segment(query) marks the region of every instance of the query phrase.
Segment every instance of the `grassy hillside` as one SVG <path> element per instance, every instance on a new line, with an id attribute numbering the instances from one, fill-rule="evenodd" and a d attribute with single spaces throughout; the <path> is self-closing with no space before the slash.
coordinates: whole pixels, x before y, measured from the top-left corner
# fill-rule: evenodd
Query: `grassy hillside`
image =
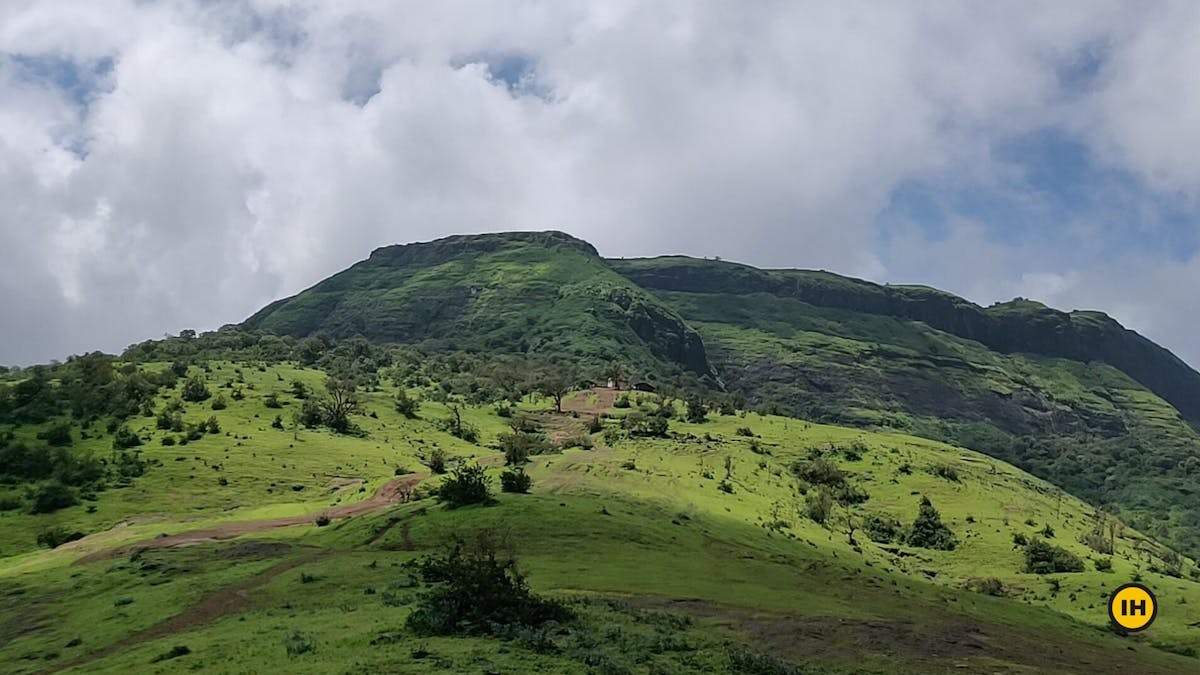
<path id="1" fill-rule="evenodd" d="M 532 494 L 498 494 L 496 505 L 451 509 L 428 495 L 444 479 L 427 468 L 435 450 L 445 451 L 451 464 L 479 462 L 495 481 L 505 461 L 496 444 L 511 422 L 496 405 L 462 406 L 421 370 L 406 377 L 407 394 L 423 399 L 413 420 L 397 412 L 391 382 L 363 392 L 354 436 L 290 425 L 290 413 L 306 404 L 293 393 L 296 380 L 318 397 L 325 374 L 298 365 L 212 362 L 192 366 L 190 377 L 203 372 L 211 397 L 182 405 L 184 421 L 215 419 L 220 430 L 178 446 L 179 432 L 158 428 L 156 416 L 133 416 L 125 423 L 143 442 L 135 448 L 149 464 L 144 474 L 97 492 L 95 499 L 39 516 L 12 510 L 0 513 L 0 669 L 16 673 L 75 668 L 76 672 L 207 670 L 327 672 L 959 672 L 1195 672 L 1200 596 L 1194 564 L 1038 479 L 978 453 L 895 432 L 869 431 L 744 412 L 688 423 L 675 402 L 666 437 L 633 437 L 622 431 L 622 419 L 662 409 L 655 395 L 635 394 L 630 408 L 611 408 L 610 392 L 585 392 L 569 397 L 564 414 L 554 414 L 549 400 L 526 396 L 511 414 L 541 426 L 548 437 L 579 446 L 531 458 Z M 483 530 L 512 543 L 535 592 L 565 600 L 577 618 L 557 628 L 498 637 L 440 637 L 414 634 L 404 623 L 425 589 L 401 563 L 438 551 L 452 534 L 473 538 Z M 1119 636 L 1107 630 L 1104 600 L 1111 589 L 1136 577 L 1154 589 L 1162 606 L 1155 626 L 1138 636 Z M 903 531 L 914 521 L 921 498 L 927 496 L 958 543 L 953 550 L 931 550 L 899 540 L 873 542 L 867 523 L 895 519 Z M 1018 535 L 1062 547 L 1085 563 L 1084 572 L 1028 574 Z M 828 487 L 829 466 L 860 496 L 832 507 L 823 525 L 813 521 L 811 502 Z M 88 425 L 88 440 L 74 422 L 71 453 L 111 455 L 114 437 L 99 423 Z M 38 548 L 37 535 L 54 526 L 88 535 L 53 549 Z M 443 430 L 452 405 L 479 433 L 473 444 Z M 412 501 L 369 502 L 381 485 L 415 485 Z M 7 425 L 19 438 L 32 439 L 55 423 Z M 180 395 L 182 385 L 154 393 L 154 409 L 163 410 Z M 1116 545 L 1112 556 L 1095 551 L 1097 529 Z M 602 429 L 588 433 L 589 419 L 603 409 Z M 153 373 L 169 366 L 150 362 L 138 368 Z M 321 513 L 334 515 L 329 526 L 316 525 Z M 213 401 L 224 392 L 226 407 L 213 411 Z"/>
<path id="2" fill-rule="evenodd" d="M 612 272 L 588 244 L 558 232 L 453 237 L 433 242 L 377 249 L 369 258 L 291 298 L 273 303 L 246 321 L 244 326 L 294 336 L 324 334 L 337 338 L 360 336 L 379 342 L 413 343 L 430 342 L 447 349 L 564 356 L 595 365 L 620 360 L 660 378 L 680 369 L 702 377 L 711 371 L 699 336 L 674 313 L 622 277 Z"/>
<path id="3" fill-rule="evenodd" d="M 657 296 L 680 312 L 703 336 L 714 365 L 727 385 L 757 406 L 823 421 L 862 426 L 891 428 L 967 446 L 1013 463 L 1092 502 L 1116 507 L 1132 522 L 1193 552 L 1200 550 L 1200 495 L 1192 488 L 1192 476 L 1200 467 L 1200 435 L 1179 410 L 1113 363 L 1102 359 L 1079 360 L 1056 355 L 1072 349 L 1030 343 L 1027 350 L 997 349 L 963 335 L 986 332 L 970 321 L 959 327 L 950 318 L 913 320 L 932 311 L 915 309 L 928 303 L 1032 326 L 1015 331 L 1037 335 L 1036 325 L 1068 323 L 1075 328 L 1055 328 L 1063 342 L 1102 343 L 1104 339 L 1080 333 L 1090 323 L 1108 332 L 1115 322 L 1094 313 L 1078 312 L 1067 315 L 1024 300 L 983 310 L 935 290 L 913 287 L 881 287 L 824 273 L 758 270 L 714 261 L 665 258 L 614 262 L 617 269 L 649 287 L 693 290 L 657 290 Z M 1195 373 L 1179 363 L 1179 378 Z M 889 307 L 888 297 L 901 306 Z"/>

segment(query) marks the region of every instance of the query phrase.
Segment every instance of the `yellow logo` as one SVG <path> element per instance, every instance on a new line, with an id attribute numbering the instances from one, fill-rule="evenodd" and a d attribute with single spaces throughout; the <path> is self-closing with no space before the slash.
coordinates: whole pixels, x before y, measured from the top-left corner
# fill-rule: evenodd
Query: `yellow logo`
<path id="1" fill-rule="evenodd" d="M 1110 618 L 1115 624 L 1128 631 L 1135 632 L 1148 628 L 1154 621 L 1157 615 L 1157 601 L 1153 593 L 1143 585 L 1135 583 L 1130 583 L 1121 586 L 1114 591 L 1110 598 L 1108 609 Z"/>

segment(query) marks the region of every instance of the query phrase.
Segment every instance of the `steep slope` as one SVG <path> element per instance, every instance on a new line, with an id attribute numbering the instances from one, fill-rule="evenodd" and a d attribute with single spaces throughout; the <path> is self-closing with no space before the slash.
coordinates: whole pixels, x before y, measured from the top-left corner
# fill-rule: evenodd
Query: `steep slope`
<path id="1" fill-rule="evenodd" d="M 822 272 L 763 270 L 723 262 L 670 257 L 609 262 L 613 267 L 669 303 L 700 331 L 724 383 L 757 404 L 820 421 L 889 427 L 961 444 L 1009 461 L 1096 503 L 1119 505 L 1132 521 L 1193 551 L 1200 550 L 1200 500 L 1189 478 L 1200 466 L 1200 438 L 1179 409 L 1191 410 L 1198 375 L 1174 356 L 1103 315 L 1089 312 L 1061 313 L 1029 301 L 1016 301 L 984 309 L 959 298 L 928 288 L 881 286 Z"/>
<path id="2" fill-rule="evenodd" d="M 373 341 L 407 343 L 432 342 L 450 349 L 570 356 L 590 364 L 621 361 L 661 375 L 664 367 L 680 369 L 702 377 L 711 371 L 702 340 L 677 314 L 611 270 L 588 243 L 558 232 L 520 232 L 516 233 L 450 237 L 432 242 L 384 247 L 373 252 L 369 258 L 295 296 L 271 304 L 247 320 L 243 326 L 299 337 L 323 333 L 339 339 L 361 335 Z"/>

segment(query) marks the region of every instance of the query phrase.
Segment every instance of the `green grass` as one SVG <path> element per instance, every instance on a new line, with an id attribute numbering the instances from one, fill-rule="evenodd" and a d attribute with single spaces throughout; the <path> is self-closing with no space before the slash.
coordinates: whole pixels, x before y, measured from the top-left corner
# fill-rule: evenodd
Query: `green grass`
<path id="1" fill-rule="evenodd" d="M 1200 584 L 1155 573 L 1134 550 L 1142 536 L 1129 529 L 1118 539 L 1113 571 L 1055 575 L 1060 588 L 1052 594 L 1048 577 L 1025 574 L 1012 535 L 1054 527 L 1054 542 L 1086 559 L 1098 557 L 1080 541 L 1090 531 L 1093 509 L 1003 462 L 963 449 L 898 433 L 865 431 L 758 414 L 715 416 L 702 424 L 671 423 L 672 438 L 629 440 L 532 458 L 533 495 L 501 495 L 497 506 L 447 510 L 428 499 L 321 527 L 305 524 L 221 542 L 75 565 L 84 553 L 226 521 L 316 513 L 335 503 L 363 499 L 401 468 L 415 469 L 434 444 L 456 458 L 484 463 L 495 479 L 503 458 L 486 446 L 508 427 L 490 406 L 465 408 L 466 418 L 481 429 L 481 445 L 469 445 L 438 430 L 432 421 L 448 413 L 446 406 L 425 401 L 418 420 L 404 420 L 391 407 L 392 391 L 365 392 L 364 438 L 272 428 L 261 395 L 278 390 L 286 413 L 298 403 L 283 393 L 296 378 L 318 386 L 321 374 L 293 366 L 240 369 L 246 398 L 215 414 L 206 404 L 190 404 L 185 418 L 217 415 L 223 433 L 181 447 L 162 448 L 151 417 L 134 422 L 149 438 L 143 451 L 163 462 L 129 487 L 101 492 L 93 515 L 82 505 L 46 516 L 0 514 L 6 554 L 0 561 L 0 595 L 12 620 L 0 626 L 0 669 L 18 674 L 81 658 L 114 642 L 125 646 L 95 661 L 80 661 L 82 672 L 138 671 L 179 644 L 191 653 L 161 663 L 217 671 L 266 671 L 284 663 L 296 671 L 585 671 L 583 646 L 615 626 L 629 634 L 589 658 L 669 672 L 721 672 L 729 667 L 726 641 L 831 670 L 961 672 L 958 663 L 979 669 L 1005 664 L 1053 672 L 1101 657 L 1149 672 L 1186 672 L 1198 662 L 1151 647 L 1151 641 L 1182 650 L 1200 647 L 1190 623 L 1200 621 Z M 627 598 L 638 610 L 588 602 L 578 632 L 561 635 L 558 653 L 538 653 L 517 643 L 475 638 L 417 638 L 401 629 L 410 603 L 383 604 L 382 592 L 405 577 L 398 563 L 441 546 L 452 532 L 470 535 L 485 527 L 510 535 L 536 590 L 563 598 Z M 948 552 L 872 544 L 860 529 L 853 547 L 837 517 L 825 528 L 799 514 L 803 499 L 789 466 L 821 450 L 871 495 L 853 517 L 879 511 L 910 523 L 921 494 L 930 498 L 961 543 Z M 1103 599 L 1111 589 L 1139 575 L 1158 595 L 1162 608 L 1156 625 L 1142 637 L 1121 639 L 1107 633 Z M 251 584 L 229 611 L 142 642 L 119 643 L 235 584 Z M 648 645 L 664 639 L 637 617 L 646 608 L 687 612 L 695 623 L 669 632 L 694 648 L 656 653 Z M 53 522 L 98 534 L 52 551 L 35 550 L 34 535 Z M 965 590 L 974 578 L 999 578 L 1008 597 L 996 598 Z M 315 652 L 288 658 L 283 641 L 297 631 L 313 639 Z M 233 363 L 212 363 L 210 387 L 239 378 Z M 256 583 L 254 577 L 289 559 L 299 565 Z M 985 644 L 975 651 L 936 642 L 940 637 Z M 957 483 L 929 471 L 948 464 L 958 472 Z M 363 482 L 341 492 L 332 487 L 335 477 Z M 549 400 L 522 402 L 526 411 L 547 411 Z M 719 490 L 730 458 L 732 495 Z M 790 626 L 787 640 L 768 629 L 775 624 Z M 410 600 L 415 590 L 396 589 L 390 597 Z M 387 645 L 369 644 L 383 633 L 395 633 Z M 843 449 L 858 446 L 861 458 L 849 459 Z M 963 625 L 987 639 L 959 634 Z M 88 441 L 99 451 L 106 439 Z"/>

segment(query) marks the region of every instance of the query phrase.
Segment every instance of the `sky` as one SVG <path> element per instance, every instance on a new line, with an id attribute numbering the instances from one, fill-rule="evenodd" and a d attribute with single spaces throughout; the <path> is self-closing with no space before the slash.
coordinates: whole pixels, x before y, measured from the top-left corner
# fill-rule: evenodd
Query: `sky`
<path id="1" fill-rule="evenodd" d="M 240 321 L 273 299 L 294 293 L 388 245 L 472 232 L 557 229 L 582 237 L 610 257 L 683 253 L 774 267 L 821 268 L 878 281 L 934 285 L 985 305 L 1020 295 L 1063 309 L 1100 309 L 1200 366 L 1200 174 L 1200 2 L 689 2 L 612 0 L 535 2 L 204 0 L 5 0 L 0 3 L 0 363 L 27 364 Z"/>

